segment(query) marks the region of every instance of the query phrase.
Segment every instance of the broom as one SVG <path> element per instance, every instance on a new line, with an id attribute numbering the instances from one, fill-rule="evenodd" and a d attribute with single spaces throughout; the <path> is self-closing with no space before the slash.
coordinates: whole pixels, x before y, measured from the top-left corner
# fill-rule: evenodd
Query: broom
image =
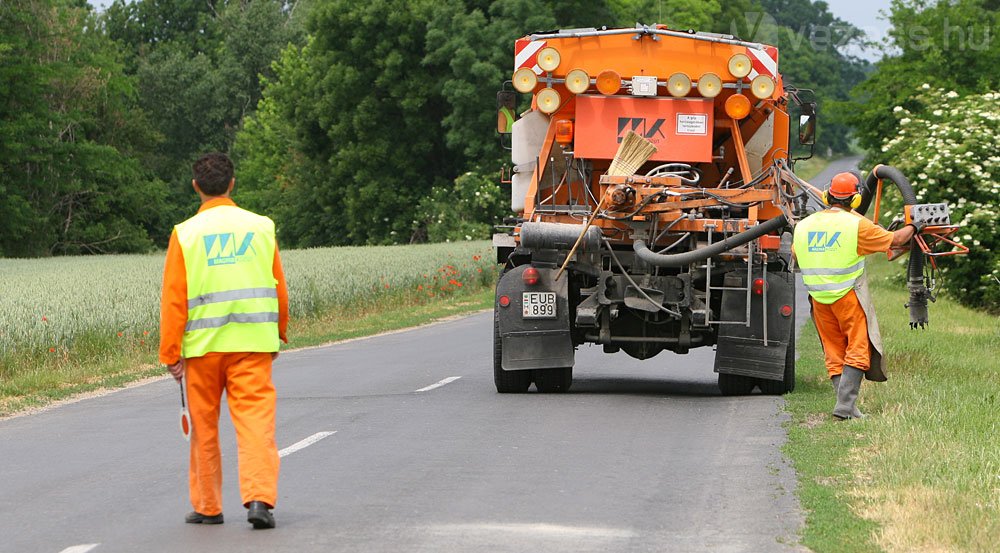
<path id="1" fill-rule="evenodd" d="M 629 131 L 621 143 L 605 175 L 612 176 L 630 176 L 635 174 L 639 169 L 657 150 L 653 144 L 633 131 Z M 602 207 L 607 194 L 605 193 L 584 226 L 584 227 L 557 274 L 555 280 L 559 279 L 582 241 L 592 223 Z"/>

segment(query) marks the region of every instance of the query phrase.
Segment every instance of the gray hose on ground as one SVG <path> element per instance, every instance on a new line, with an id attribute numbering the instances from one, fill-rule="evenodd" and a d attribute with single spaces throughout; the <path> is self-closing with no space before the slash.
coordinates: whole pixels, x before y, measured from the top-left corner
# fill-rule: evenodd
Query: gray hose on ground
<path id="1" fill-rule="evenodd" d="M 923 254 L 916 240 L 911 240 L 908 267 L 907 287 L 910 294 L 910 300 L 906 305 L 910 312 L 910 328 L 924 327 L 928 322 L 928 301 L 932 297 L 924 282 L 923 275 L 924 261 Z M 860 214 L 865 215 L 870 205 L 879 179 L 891 181 L 897 188 L 903 197 L 904 205 L 915 205 L 918 200 L 911 184 L 901 171 L 891 166 L 877 165 L 869 175 L 862 190 L 862 202 L 857 210 Z"/>
<path id="2" fill-rule="evenodd" d="M 650 250 L 643 240 L 636 240 L 633 244 L 633 248 L 637 256 L 646 263 L 659 267 L 675 267 L 684 266 L 704 260 L 750 242 L 764 235 L 787 226 L 787 219 L 782 215 L 757 225 L 746 231 L 731 236 L 721 241 L 693 251 L 669 255 L 658 254 Z"/>

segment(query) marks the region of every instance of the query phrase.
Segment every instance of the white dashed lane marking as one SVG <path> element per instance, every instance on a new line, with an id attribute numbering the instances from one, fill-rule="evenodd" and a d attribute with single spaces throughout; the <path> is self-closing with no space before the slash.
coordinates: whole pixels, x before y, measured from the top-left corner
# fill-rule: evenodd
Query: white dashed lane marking
<path id="1" fill-rule="evenodd" d="M 336 431 L 326 431 L 314 434 L 298 442 L 279 451 L 279 457 L 284 457 L 307 447 L 327 437 L 336 433 Z"/>
<path id="2" fill-rule="evenodd" d="M 453 376 L 444 379 L 436 383 L 420 389 L 416 390 L 416 392 L 424 392 L 432 390 L 441 387 L 457 380 L 461 378 L 461 376 Z"/>
<path id="3" fill-rule="evenodd" d="M 87 553 L 91 551 L 101 544 L 82 544 L 69 547 L 61 551 L 60 553 Z"/>

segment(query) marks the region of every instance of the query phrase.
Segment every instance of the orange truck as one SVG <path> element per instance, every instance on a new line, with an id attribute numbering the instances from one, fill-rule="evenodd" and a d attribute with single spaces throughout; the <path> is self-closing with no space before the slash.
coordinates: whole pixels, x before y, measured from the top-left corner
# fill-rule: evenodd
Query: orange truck
<path id="1" fill-rule="evenodd" d="M 697 347 L 715 347 L 719 388 L 726 395 L 745 394 L 756 388 L 767 394 L 782 394 L 794 388 L 795 287 L 792 269 L 790 225 L 804 210 L 808 190 L 793 173 L 789 142 L 793 118 L 798 128 L 798 141 L 811 149 L 815 132 L 815 103 L 803 100 L 812 94 L 785 84 L 779 71 L 779 49 L 729 36 L 640 25 L 630 29 L 574 29 L 532 34 L 516 40 L 514 74 L 498 94 L 498 131 L 509 136 L 513 167 L 510 177 L 512 217 L 493 239 L 502 271 L 496 290 L 494 377 L 498 392 L 526 392 L 533 382 L 540 392 L 563 392 L 571 386 L 576 347 L 584 343 L 601 344 L 607 354 L 622 351 L 637 359 L 650 359 L 665 349 L 681 354 Z M 608 175 L 608 167 L 629 131 L 649 141 L 657 150 L 634 175 Z M 517 113 L 530 95 L 530 109 Z"/>

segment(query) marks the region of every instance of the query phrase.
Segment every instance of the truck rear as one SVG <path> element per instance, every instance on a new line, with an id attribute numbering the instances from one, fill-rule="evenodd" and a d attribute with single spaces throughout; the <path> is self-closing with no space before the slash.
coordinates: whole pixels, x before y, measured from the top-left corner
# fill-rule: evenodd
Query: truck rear
<path id="1" fill-rule="evenodd" d="M 571 386 L 576 347 L 599 343 L 608 354 L 622 351 L 636 359 L 651 359 L 664 350 L 685 354 L 692 348 L 715 346 L 719 387 L 723 394 L 784 393 L 795 387 L 794 333 L 795 287 L 791 266 L 791 223 L 804 206 L 803 193 L 796 193 L 789 143 L 791 113 L 799 112 L 799 142 L 810 145 L 815 131 L 814 104 L 799 101 L 804 93 L 782 83 L 777 48 L 716 34 L 675 31 L 659 25 L 632 29 L 575 29 L 528 35 L 516 41 L 512 89 L 498 92 L 498 130 L 512 137 L 511 209 L 516 214 L 493 240 L 502 272 L 496 289 L 494 379 L 499 393 L 526 392 L 533 382 L 540 392 L 563 392 Z M 630 132 L 655 145 L 655 152 L 631 175 L 608 174 L 608 170 Z M 514 111 L 521 94 L 531 96 L 531 108 L 518 115 Z"/>

